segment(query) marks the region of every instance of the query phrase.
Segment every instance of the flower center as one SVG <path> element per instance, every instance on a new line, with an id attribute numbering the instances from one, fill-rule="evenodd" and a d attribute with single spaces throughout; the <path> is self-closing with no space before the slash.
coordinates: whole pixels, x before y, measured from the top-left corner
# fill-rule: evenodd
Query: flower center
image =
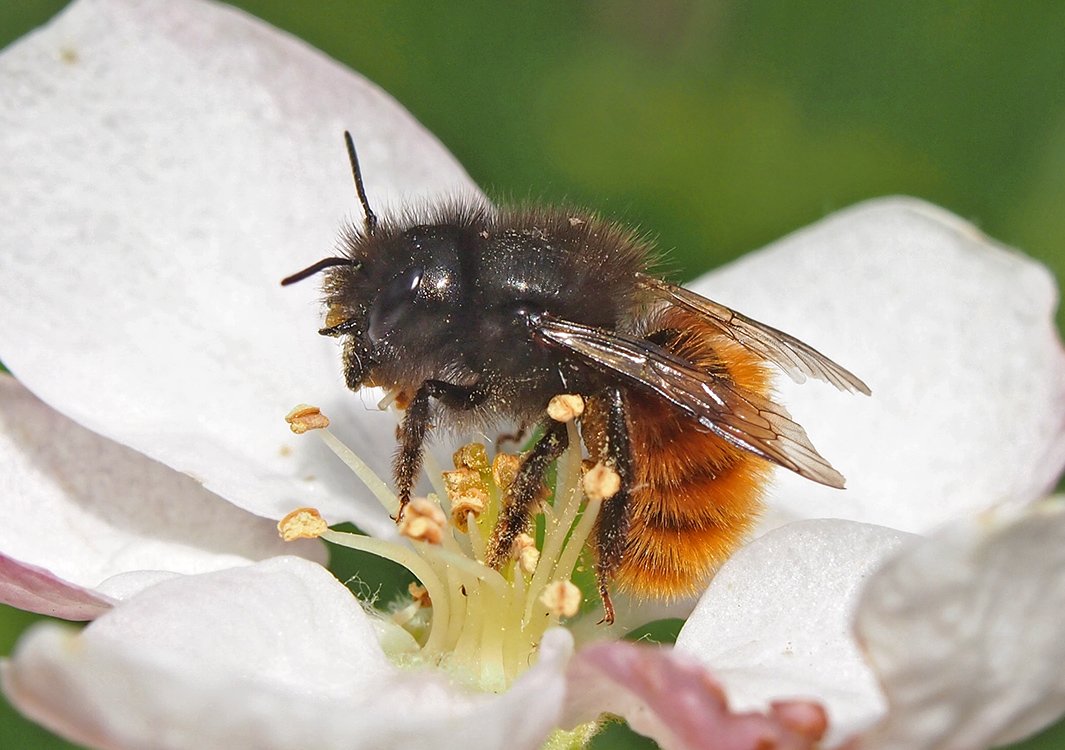
<path id="1" fill-rule="evenodd" d="M 567 421 L 570 448 L 558 459 L 553 497 L 538 504 L 534 533 L 520 535 L 505 565 L 496 570 L 484 564 L 488 542 L 504 501 L 505 491 L 518 470 L 519 457 L 501 452 L 490 460 L 483 445 L 471 442 L 454 453 L 454 470 L 441 472 L 428 454 L 424 462 L 435 492 L 410 502 L 397 528 L 403 539 L 391 541 L 328 529 L 312 508 L 294 511 L 278 525 L 284 538 L 312 536 L 388 559 L 408 569 L 418 580 L 405 598 L 388 612 L 367 609 L 377 621 L 383 647 L 395 662 L 407 665 L 433 664 L 448 671 L 458 680 L 483 690 L 502 691 L 531 663 L 545 630 L 576 614 L 583 596 L 571 581 L 598 514 L 601 498 L 586 499 L 582 486 L 582 464 L 575 422 Z M 398 512 L 398 501 L 385 482 L 327 429 L 328 420 L 313 407 L 298 407 L 288 416 L 294 431 L 313 430 L 375 495 L 391 516 Z"/>

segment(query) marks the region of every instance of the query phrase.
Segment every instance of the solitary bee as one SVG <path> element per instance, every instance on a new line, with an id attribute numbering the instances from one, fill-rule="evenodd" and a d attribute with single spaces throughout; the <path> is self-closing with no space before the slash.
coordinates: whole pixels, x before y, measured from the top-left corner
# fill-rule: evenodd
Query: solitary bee
<path id="1" fill-rule="evenodd" d="M 580 394 L 586 401 L 580 432 L 591 457 L 617 471 L 621 487 L 601 508 L 595 534 L 596 572 L 607 623 L 614 619 L 608 588 L 613 584 L 642 596 L 671 597 L 695 592 L 740 543 L 758 516 L 770 463 L 822 484 L 842 489 L 845 479 L 816 451 L 804 431 L 770 395 L 770 363 L 799 379 L 814 376 L 844 390 L 870 394 L 863 381 L 801 341 L 649 273 L 655 253 L 646 238 L 590 213 L 556 208 L 491 208 L 471 201 L 443 203 L 391 220 L 379 220 L 368 203 L 352 138 L 344 134 L 364 220 L 362 228 L 348 227 L 342 237 L 342 255 L 324 259 L 282 281 L 285 286 L 327 269 L 324 287 L 328 313 L 322 335 L 344 338 L 343 369 L 349 389 L 378 385 L 407 397 L 393 469 L 402 516 L 422 461 L 424 442 L 431 424 L 458 427 L 506 421 L 541 425 L 540 437 L 523 458 L 490 541 L 487 563 L 499 567 L 507 561 L 516 538 L 527 526 L 548 466 L 569 446 L 565 424 L 544 417 L 549 400 L 557 394 Z"/>

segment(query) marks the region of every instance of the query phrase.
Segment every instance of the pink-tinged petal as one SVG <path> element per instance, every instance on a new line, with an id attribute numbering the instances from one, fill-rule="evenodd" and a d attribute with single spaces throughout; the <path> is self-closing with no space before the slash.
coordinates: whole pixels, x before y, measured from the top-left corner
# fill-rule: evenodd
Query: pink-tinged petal
<path id="1" fill-rule="evenodd" d="M 231 506 L 190 479 L 136 452 L 89 431 L 45 405 L 10 376 L 0 375 L 0 490 L 6 522 L 0 525 L 0 554 L 48 572 L 44 577 L 19 578 L 18 588 L 40 582 L 42 596 L 50 597 L 57 578 L 73 590 L 81 588 L 103 590 L 110 596 L 127 596 L 163 573 L 198 573 L 231 567 L 282 554 L 300 554 L 319 561 L 327 559 L 324 547 L 318 542 L 285 543 L 280 540 L 274 523 Z M 108 585 L 116 576 L 150 570 L 152 578 L 139 578 L 138 584 Z"/>
<path id="2" fill-rule="evenodd" d="M 780 396 L 798 422 L 805 426 L 817 448 L 848 478 L 846 492 L 834 491 L 779 470 L 770 502 L 770 525 L 802 518 L 841 517 L 919 533 L 997 502 L 1025 503 L 1043 496 L 1059 475 L 1065 460 L 1065 359 L 1053 320 L 1058 294 L 1049 272 L 1037 263 L 988 239 L 972 226 L 945 211 L 915 200 L 894 198 L 869 202 L 835 214 L 694 283 L 693 288 L 754 318 L 796 335 L 863 378 L 872 389 L 872 398 L 841 393 L 820 383 L 795 384 L 780 377 Z"/>
<path id="3" fill-rule="evenodd" d="M 2 673 L 4 691 L 18 709 L 58 733 L 88 747 L 122 750 L 147 747 L 174 750 L 213 748 L 278 750 L 430 747 L 487 750 L 504 746 L 527 750 L 540 747 L 557 720 L 565 691 L 565 670 L 573 644 L 567 633 L 557 630 L 545 637 L 538 661 L 503 695 L 472 693 L 455 686 L 438 670 L 397 669 L 383 656 L 367 614 L 349 591 L 321 567 L 297 558 L 275 558 L 257 565 L 165 581 L 122 603 L 77 634 L 54 624 L 38 625 L 22 639 Z"/>
<path id="4" fill-rule="evenodd" d="M 1014 742 L 1045 727 L 1065 714 L 1065 643 L 1062 626 L 1065 599 L 1065 502 L 1042 503 L 1024 511 L 1002 509 L 958 522 L 906 548 L 872 576 L 862 596 L 856 619 L 857 634 L 886 694 L 890 710 L 885 721 L 861 741 L 861 747 L 871 750 L 973 750 Z"/>
<path id="5" fill-rule="evenodd" d="M 571 726 L 593 720 L 603 711 L 625 717 L 635 731 L 655 739 L 664 750 L 695 750 L 712 747 L 716 750 L 787 750 L 817 747 L 827 728 L 827 718 L 823 708 L 812 702 L 784 702 L 771 706 L 767 714 L 731 711 L 723 688 L 706 669 L 665 648 L 622 642 L 593 645 L 579 651 L 570 663 L 567 709 L 562 725 Z"/>
<path id="6" fill-rule="evenodd" d="M 111 600 L 107 597 L 69 583 L 38 567 L 19 562 L 0 553 L 0 603 L 37 613 L 70 620 L 92 620 L 111 608 Z"/>
<path id="7" fill-rule="evenodd" d="M 380 213 L 423 197 L 474 190 L 468 178 L 444 148 L 388 95 L 320 53 L 232 8 L 205 2 L 152 3 L 133 0 L 80 0 L 46 27 L 0 54 L 0 142 L 3 268 L 0 272 L 0 359 L 39 397 L 87 427 L 200 479 L 207 488 L 260 515 L 277 519 L 297 504 L 318 506 L 332 523 L 348 519 L 385 534 L 393 529 L 383 509 L 313 436 L 295 437 L 281 418 L 298 402 L 315 403 L 334 419 L 335 430 L 384 474 L 388 469 L 394 418 L 371 409 L 344 388 L 337 341 L 316 335 L 323 319 L 315 280 L 282 290 L 278 280 L 334 252 L 342 220 L 360 218 L 341 132 L 350 128 L 359 146 L 369 199 Z"/>
<path id="8" fill-rule="evenodd" d="M 780 700 L 808 700 L 824 704 L 829 714 L 829 745 L 867 727 L 882 717 L 885 705 L 874 676 L 859 650 L 851 632 L 853 613 L 865 581 L 886 558 L 905 544 L 910 535 L 886 528 L 839 520 L 802 521 L 773 530 L 741 549 L 721 568 L 677 638 L 676 649 L 707 667 L 724 686 L 731 705 L 741 710 L 763 710 Z"/>

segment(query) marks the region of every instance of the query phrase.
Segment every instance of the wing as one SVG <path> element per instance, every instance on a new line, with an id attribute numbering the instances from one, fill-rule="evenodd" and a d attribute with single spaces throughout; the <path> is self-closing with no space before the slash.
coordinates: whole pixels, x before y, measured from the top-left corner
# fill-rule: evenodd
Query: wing
<path id="1" fill-rule="evenodd" d="M 653 392 L 696 420 L 704 427 L 734 445 L 764 458 L 811 480 L 833 487 L 843 488 L 845 479 L 814 448 L 802 427 L 792 420 L 786 409 L 768 399 L 740 389 L 726 379 L 693 367 L 690 363 L 643 339 L 542 315 L 534 325 L 536 335 L 549 343 L 573 352 L 599 370 L 619 376 L 641 390 Z"/>
<path id="2" fill-rule="evenodd" d="M 682 287 L 646 274 L 638 274 L 639 283 L 654 294 L 703 317 L 723 334 L 764 359 L 780 367 L 797 382 L 803 382 L 807 376 L 827 382 L 842 390 L 870 395 L 871 391 L 861 379 L 808 345 L 789 334 L 753 320 L 729 308 Z"/>

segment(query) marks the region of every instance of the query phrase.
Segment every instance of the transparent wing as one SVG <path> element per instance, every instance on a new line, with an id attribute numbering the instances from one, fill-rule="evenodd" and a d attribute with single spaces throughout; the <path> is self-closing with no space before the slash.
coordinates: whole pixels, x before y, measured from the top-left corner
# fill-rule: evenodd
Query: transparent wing
<path id="1" fill-rule="evenodd" d="M 803 382 L 807 376 L 827 382 L 842 390 L 870 395 L 870 389 L 861 379 L 805 343 L 786 333 L 751 319 L 729 308 L 682 287 L 646 274 L 638 274 L 640 284 L 656 295 L 701 316 L 727 337 L 766 360 L 780 367 L 797 382 Z"/>
<path id="2" fill-rule="evenodd" d="M 600 370 L 618 375 L 635 387 L 656 394 L 696 420 L 704 427 L 736 446 L 762 457 L 813 481 L 841 489 L 845 480 L 814 448 L 802 427 L 793 421 L 784 407 L 756 394 L 738 388 L 726 379 L 706 372 L 648 341 L 623 334 L 543 316 L 535 325 L 536 332 L 543 340 L 573 352 Z"/>

